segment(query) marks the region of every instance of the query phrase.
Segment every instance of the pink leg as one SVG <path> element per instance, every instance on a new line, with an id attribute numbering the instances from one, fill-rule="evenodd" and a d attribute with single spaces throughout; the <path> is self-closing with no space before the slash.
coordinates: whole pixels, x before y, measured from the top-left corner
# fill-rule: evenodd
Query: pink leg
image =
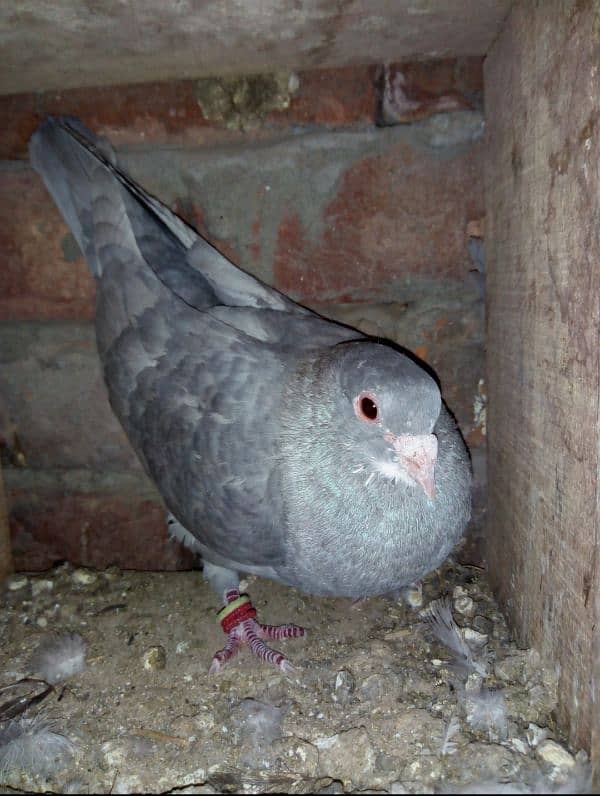
<path id="1" fill-rule="evenodd" d="M 285 672 L 292 672 L 294 667 L 281 652 L 271 649 L 265 644 L 263 640 L 278 640 L 305 636 L 305 630 L 301 627 L 290 624 L 280 626 L 262 625 L 252 617 L 243 620 L 227 631 L 229 638 L 224 648 L 215 654 L 209 670 L 210 675 L 219 672 L 237 653 L 243 644 L 248 646 L 253 654 L 262 660 L 276 666 Z M 236 600 L 241 596 L 237 590 L 232 590 L 226 594 L 227 604 Z M 249 609 L 254 613 L 251 604 L 248 604 Z"/>

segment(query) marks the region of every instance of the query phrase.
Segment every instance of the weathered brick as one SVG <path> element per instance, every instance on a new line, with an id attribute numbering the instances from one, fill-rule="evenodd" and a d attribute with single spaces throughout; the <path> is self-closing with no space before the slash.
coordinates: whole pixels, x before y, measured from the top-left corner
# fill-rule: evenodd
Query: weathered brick
<path id="1" fill-rule="evenodd" d="M 49 568 L 58 562 L 66 560 L 78 565 L 102 568 L 113 565 L 128 569 L 159 570 L 190 569 L 194 557 L 178 543 L 167 538 L 165 511 L 158 497 L 150 499 L 145 495 L 98 492 L 94 494 L 25 489 L 13 486 L 8 493 L 12 542 L 16 569 L 41 571 Z"/>
<path id="2" fill-rule="evenodd" d="M 483 60 L 480 56 L 432 61 L 392 64 L 380 70 L 378 82 L 380 97 L 379 115 L 381 124 L 409 123 L 437 113 L 466 108 L 474 109 L 483 107 Z"/>
<path id="3" fill-rule="evenodd" d="M 41 121 L 49 115 L 76 115 L 93 129 L 109 137 L 118 146 L 212 146 L 264 138 L 279 134 L 283 128 L 316 125 L 339 128 L 373 123 L 377 114 L 377 67 L 353 66 L 341 68 L 303 71 L 298 73 L 298 87 L 291 97 L 289 108 L 269 111 L 261 125 L 241 131 L 227 126 L 226 121 L 206 119 L 198 101 L 196 80 L 188 80 L 53 91 L 0 97 L 0 158 L 26 158 L 28 140 Z M 482 92 L 482 58 L 473 57 L 393 64 L 389 68 L 389 80 L 401 80 L 406 102 L 394 105 L 397 121 L 414 121 L 432 113 L 466 107 L 480 107 Z"/>
<path id="4" fill-rule="evenodd" d="M 231 255 L 235 262 L 298 300 L 319 302 L 401 300 L 416 274 L 429 278 L 465 281 L 473 267 L 467 247 L 467 224 L 483 215 L 481 175 L 483 148 L 481 142 L 471 143 L 481 124 L 480 114 L 453 114 L 444 128 L 445 117 L 436 117 L 419 124 L 368 131 L 305 134 L 285 141 L 244 149 L 226 149 L 210 152 L 125 153 L 123 161 L 140 182 L 172 206 L 187 208 L 186 216 L 200 221 L 201 230 Z"/>
<path id="5" fill-rule="evenodd" d="M 392 296 L 399 300 L 415 273 L 435 279 L 465 279 L 471 266 L 467 248 L 467 224 L 484 213 L 480 179 L 482 144 L 470 145 L 470 136 L 480 117 L 469 113 L 451 117 L 448 128 L 440 127 L 440 117 L 416 125 L 347 133 L 307 134 L 284 141 L 243 149 L 125 152 L 121 160 L 142 185 L 185 216 L 234 261 L 300 301 L 369 301 Z M 94 282 L 76 255 L 76 247 L 41 185 L 27 170 L 1 173 L 0 213 L 6 221 L 8 267 L 1 278 L 5 284 L 0 310 L 6 319 L 92 317 Z"/>
<path id="6" fill-rule="evenodd" d="M 439 279 L 466 280 L 472 266 L 467 250 L 467 224 L 482 214 L 483 202 L 481 187 L 481 147 L 478 143 L 469 151 L 447 158 L 426 155 L 403 139 L 388 149 L 367 155 L 355 163 L 350 163 L 341 178 L 334 196 L 321 211 L 322 225 L 318 235 L 304 223 L 299 212 L 292 206 L 281 221 L 274 267 L 275 285 L 299 301 L 366 300 L 391 293 L 397 300 L 414 275 Z"/>
<path id="7" fill-rule="evenodd" d="M 440 123 L 431 120 L 415 125 L 349 133 L 308 134 L 283 142 L 241 149 L 126 152 L 121 161 L 145 187 L 187 218 L 235 262 L 301 301 L 374 300 L 380 297 L 399 299 L 414 274 L 442 278 L 465 279 L 472 265 L 467 249 L 467 225 L 484 213 L 480 179 L 482 144 L 469 144 L 471 129 L 479 117 L 468 114 L 453 117 L 452 127 L 440 133 Z M 0 317 L 7 319 L 93 317 L 94 285 L 70 235 L 38 180 L 27 170 L 0 172 L 0 213 L 5 223 L 7 265 L 0 277 L 3 282 Z M 449 137 L 452 146 L 439 146 L 440 135 Z"/>
<path id="8" fill-rule="evenodd" d="M 95 310 L 95 284 L 73 238 L 40 180 L 31 170 L 19 167 L 5 168 L 0 171 L 0 247 L 3 253 L 0 271 L 0 320 L 68 318 L 93 318 Z"/>
<path id="9" fill-rule="evenodd" d="M 376 108 L 374 67 L 357 66 L 344 68 L 306 71 L 298 74 L 298 87 L 291 97 L 289 107 L 283 110 L 272 110 L 258 127 L 254 126 L 244 132 L 228 127 L 225 120 L 213 120 L 205 118 L 198 100 L 195 80 L 186 80 L 106 87 L 88 88 L 0 97 L 0 158 L 26 158 L 28 140 L 41 121 L 49 115 L 75 115 L 100 134 L 108 136 L 116 146 L 206 146 L 259 139 L 280 134 L 282 128 L 309 125 L 337 127 L 374 123 Z"/>
<path id="10" fill-rule="evenodd" d="M 33 468 L 54 468 L 91 467 L 99 469 L 139 469 L 140 465 L 109 405 L 96 348 L 92 324 L 64 323 L 24 323 L 0 324 L 0 399 L 13 431 L 17 434 L 26 465 Z"/>
<path id="11" fill-rule="evenodd" d="M 278 125 L 318 125 L 340 128 L 358 124 L 363 125 L 372 124 L 375 119 L 377 98 L 375 87 L 376 67 L 354 66 L 334 69 L 312 70 L 299 73 L 299 87 L 291 102 L 288 112 L 275 111 L 269 121 Z"/>

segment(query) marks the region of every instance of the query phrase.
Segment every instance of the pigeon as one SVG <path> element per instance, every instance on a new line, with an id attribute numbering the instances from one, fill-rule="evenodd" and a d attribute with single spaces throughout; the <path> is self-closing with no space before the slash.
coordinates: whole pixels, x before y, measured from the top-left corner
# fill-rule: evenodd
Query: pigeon
<path id="1" fill-rule="evenodd" d="M 438 567 L 463 535 L 471 510 L 471 466 L 465 443 L 430 371 L 406 350 L 315 314 L 234 265 L 181 219 L 119 169 L 113 148 L 72 117 L 49 117 L 30 140 L 30 158 L 82 250 L 97 283 L 96 340 L 110 402 L 140 460 L 165 502 L 170 533 L 202 556 L 205 577 L 224 603 L 217 617 L 227 637 L 226 646 L 215 654 L 209 671 L 219 672 L 242 647 L 287 672 L 293 668 L 288 658 L 265 642 L 302 636 L 305 630 L 295 625 L 261 625 L 248 594 L 240 592 L 240 574 L 255 574 L 315 595 L 361 598 L 395 592 Z"/>

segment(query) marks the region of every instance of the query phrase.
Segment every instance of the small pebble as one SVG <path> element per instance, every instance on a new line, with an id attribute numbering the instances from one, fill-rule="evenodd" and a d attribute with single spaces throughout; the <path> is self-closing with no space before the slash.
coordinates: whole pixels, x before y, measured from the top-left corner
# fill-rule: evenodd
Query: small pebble
<path id="1" fill-rule="evenodd" d="M 122 572 L 120 568 L 115 565 L 113 565 L 104 570 L 102 574 L 106 579 L 111 580 L 115 580 L 122 577 Z"/>
<path id="2" fill-rule="evenodd" d="M 524 741 L 519 738 L 510 738 L 510 744 L 514 750 L 523 755 L 527 755 L 529 750 L 527 745 Z"/>
<path id="3" fill-rule="evenodd" d="M 492 629 L 492 634 L 493 638 L 504 644 L 508 643 L 511 639 L 511 634 L 504 622 L 500 621 L 494 623 Z"/>
<path id="4" fill-rule="evenodd" d="M 97 574 L 91 570 L 86 569 L 82 568 L 78 568 L 72 572 L 72 578 L 74 582 L 80 585 L 90 585 L 96 582 L 98 578 Z"/>
<path id="5" fill-rule="evenodd" d="M 476 609 L 474 601 L 468 596 L 460 596 L 454 600 L 454 607 L 456 611 L 464 616 L 469 617 L 474 617 Z"/>
<path id="6" fill-rule="evenodd" d="M 406 587 L 401 590 L 401 597 L 412 609 L 419 609 L 423 607 L 423 593 L 422 582 L 414 583 Z"/>
<path id="7" fill-rule="evenodd" d="M 45 592 L 49 592 L 53 590 L 54 586 L 54 582 L 52 580 L 44 579 L 37 579 L 32 582 L 32 596 L 36 597 Z"/>
<path id="8" fill-rule="evenodd" d="M 356 683 L 353 675 L 348 669 L 342 669 L 337 674 L 334 689 L 334 700 L 343 704 L 347 703 L 355 689 Z"/>
<path id="9" fill-rule="evenodd" d="M 508 656 L 502 660 L 496 662 L 494 669 L 495 676 L 500 680 L 507 683 L 516 683 L 522 681 L 524 666 L 523 654 L 517 654 Z"/>
<path id="10" fill-rule="evenodd" d="M 386 691 L 386 682 L 383 676 L 378 673 L 376 673 L 369 676 L 361 683 L 360 690 L 361 699 L 368 702 L 375 702 L 383 698 Z"/>
<path id="11" fill-rule="evenodd" d="M 404 639 L 411 635 L 412 630 L 411 632 L 410 628 L 399 628 L 386 633 L 383 638 L 387 641 L 399 641 Z"/>
<path id="12" fill-rule="evenodd" d="M 478 694 L 480 692 L 484 677 L 477 672 L 471 672 L 468 676 L 465 685 L 465 691 L 468 693 L 474 693 Z"/>
<path id="13" fill-rule="evenodd" d="M 474 629 L 483 634 L 489 636 L 493 629 L 493 623 L 486 617 L 479 615 L 473 619 L 472 625 Z"/>
<path id="14" fill-rule="evenodd" d="M 14 575 L 9 577 L 7 581 L 7 588 L 11 591 L 16 591 L 20 590 L 25 587 L 29 583 L 28 578 L 24 575 Z"/>
<path id="15" fill-rule="evenodd" d="M 543 740 L 536 749 L 536 756 L 543 762 L 555 769 L 568 770 L 572 769 L 575 765 L 575 759 L 566 749 L 556 742 L 551 740 Z"/>
<path id="16" fill-rule="evenodd" d="M 476 647 L 483 647 L 488 641 L 488 635 L 479 632 L 471 628 L 467 627 L 463 629 L 463 635 L 467 643 Z"/>
<path id="17" fill-rule="evenodd" d="M 542 728 L 535 724 L 530 723 L 526 731 L 526 737 L 529 744 L 532 748 L 536 748 L 541 742 L 547 739 L 549 732 L 547 728 Z"/>
<path id="18" fill-rule="evenodd" d="M 166 668 L 166 653 L 165 648 L 159 645 L 159 646 L 150 647 L 143 655 L 143 665 L 146 670 L 160 670 Z"/>

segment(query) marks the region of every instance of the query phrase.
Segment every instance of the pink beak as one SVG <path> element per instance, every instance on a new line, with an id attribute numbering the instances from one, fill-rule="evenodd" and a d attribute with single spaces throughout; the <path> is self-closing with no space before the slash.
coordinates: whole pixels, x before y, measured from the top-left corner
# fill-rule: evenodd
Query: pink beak
<path id="1" fill-rule="evenodd" d="M 431 500 L 435 500 L 435 481 L 434 474 L 438 451 L 438 441 L 436 436 L 432 434 L 426 435 L 402 435 L 398 436 L 388 433 L 385 440 L 391 443 L 399 463 L 403 466 L 410 478 L 420 485 Z"/>

